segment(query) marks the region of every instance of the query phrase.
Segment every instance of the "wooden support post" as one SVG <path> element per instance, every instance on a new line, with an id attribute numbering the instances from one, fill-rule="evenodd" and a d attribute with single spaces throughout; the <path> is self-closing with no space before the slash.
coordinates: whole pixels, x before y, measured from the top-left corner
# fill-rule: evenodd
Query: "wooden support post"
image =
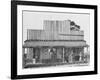
<path id="1" fill-rule="evenodd" d="M 82 52 L 80 52 L 79 55 L 79 60 L 81 63 L 82 59 Z"/>
<path id="2" fill-rule="evenodd" d="M 23 52 L 22 55 L 23 53 L 22 58 L 23 58 L 22 61 L 22 67 L 24 68 L 26 63 L 25 62 L 25 48 L 23 48 Z"/>
<path id="3" fill-rule="evenodd" d="M 39 49 L 38 56 L 38 63 L 40 63 L 40 53 L 41 47 L 37 48 Z"/>
<path id="4" fill-rule="evenodd" d="M 87 48 L 87 53 L 88 51 L 88 46 Z"/>
<path id="5" fill-rule="evenodd" d="M 65 58 L 64 60 L 64 56 L 65 50 L 64 52 L 65 49 L 63 47 L 63 64 L 64 62 Z"/>
<path id="6" fill-rule="evenodd" d="M 40 61 L 40 47 L 38 47 L 38 56 L 37 54 L 38 58 L 38 62 L 37 63 L 41 62 Z"/>
<path id="7" fill-rule="evenodd" d="M 73 58 L 72 53 L 73 55 L 73 50 L 69 51 L 71 52 L 69 56 L 69 62 L 72 63 L 73 62 Z"/>

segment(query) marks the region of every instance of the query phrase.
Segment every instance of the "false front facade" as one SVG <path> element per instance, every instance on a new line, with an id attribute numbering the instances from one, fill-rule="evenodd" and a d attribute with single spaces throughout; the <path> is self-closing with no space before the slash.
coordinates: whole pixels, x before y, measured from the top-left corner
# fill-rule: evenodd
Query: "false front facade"
<path id="1" fill-rule="evenodd" d="M 87 63 L 89 61 L 84 51 L 86 47 L 88 53 L 88 47 L 89 47 L 84 39 L 84 31 L 82 31 L 80 30 L 80 26 L 76 25 L 73 21 L 69 20 L 44 20 L 43 23 L 43 30 L 39 30 L 27 29 L 27 39 L 28 40 L 24 41 L 23 50 L 23 67 L 30 66 L 28 65 L 34 66 L 32 65 L 37 66 L 35 65 L 42 66 L 51 65 L 68 64 L 85 63 Z"/>

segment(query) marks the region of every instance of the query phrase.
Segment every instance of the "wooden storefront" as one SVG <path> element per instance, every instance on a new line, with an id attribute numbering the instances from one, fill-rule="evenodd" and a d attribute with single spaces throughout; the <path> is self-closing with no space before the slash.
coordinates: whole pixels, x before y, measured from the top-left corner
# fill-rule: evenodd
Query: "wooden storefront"
<path id="1" fill-rule="evenodd" d="M 84 41 L 84 31 L 80 30 L 80 29 L 75 27 L 75 25 L 71 25 L 71 21 L 69 20 L 60 21 L 58 20 L 44 20 L 43 25 L 43 30 L 39 30 L 29 29 L 27 31 L 27 38 L 24 42 L 23 47 L 23 65 L 30 64 L 35 64 L 33 65 L 42 64 L 55 64 L 66 63 L 70 64 L 84 62 L 84 48 L 88 48 L 88 44 L 87 46 L 85 39 Z M 75 29 L 72 29 L 73 28 Z"/>
<path id="2" fill-rule="evenodd" d="M 64 44 L 64 46 L 61 46 L 64 41 L 59 41 L 58 40 L 59 44 L 58 43 L 54 43 L 57 42 L 57 41 L 54 42 L 54 41 L 51 42 L 53 45 L 53 47 L 50 43 L 50 42 L 44 41 L 38 41 L 36 44 L 36 41 L 26 41 L 26 43 L 23 47 L 23 55 L 24 55 L 26 56 L 24 60 L 27 60 L 22 62 L 24 62 L 25 65 L 25 63 L 28 64 L 49 64 L 64 63 L 72 63 L 83 62 L 84 60 L 84 47 L 88 48 L 88 47 L 85 43 L 84 41 L 76 41 L 80 44 L 75 45 L 77 44 L 73 43 L 73 41 L 66 41 Z"/>

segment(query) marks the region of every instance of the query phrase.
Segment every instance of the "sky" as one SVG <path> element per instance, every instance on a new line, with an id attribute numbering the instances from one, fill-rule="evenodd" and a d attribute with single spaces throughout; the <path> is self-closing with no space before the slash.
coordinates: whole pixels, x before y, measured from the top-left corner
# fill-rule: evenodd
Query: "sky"
<path id="1" fill-rule="evenodd" d="M 74 13 L 66 13 L 68 12 L 64 13 L 52 12 L 46 12 L 32 11 L 23 11 L 23 40 L 24 42 L 27 38 L 27 29 L 40 29 L 38 30 L 43 29 L 43 20 L 69 20 L 74 21 L 78 26 L 79 24 L 81 29 L 79 29 L 84 31 L 84 40 L 86 40 L 86 42 L 89 46 L 90 42 L 90 15 L 88 14 L 82 14 L 76 13 L 78 14 Z"/>

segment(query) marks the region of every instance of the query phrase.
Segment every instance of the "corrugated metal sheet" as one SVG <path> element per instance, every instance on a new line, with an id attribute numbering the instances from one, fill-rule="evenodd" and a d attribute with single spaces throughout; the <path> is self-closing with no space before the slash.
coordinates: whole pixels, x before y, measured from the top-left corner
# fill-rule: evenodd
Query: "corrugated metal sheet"
<path id="1" fill-rule="evenodd" d="M 73 35 L 84 35 L 84 31 L 70 31 L 70 34 Z"/>
<path id="2" fill-rule="evenodd" d="M 28 30 L 28 35 L 27 36 L 28 36 L 28 40 L 83 40 L 84 39 L 84 36 L 82 35 L 83 33 L 78 31 L 78 32 L 76 31 L 75 32 L 73 31 L 72 34 L 58 34 L 57 32 L 50 32 L 50 31 L 45 31 L 45 30 Z M 78 33 L 79 32 L 79 33 Z"/>
<path id="3" fill-rule="evenodd" d="M 62 34 L 69 34 L 70 32 L 70 21 L 66 20 L 61 21 L 59 20 L 44 20 L 44 30 L 52 32 L 56 32 Z"/>
<path id="4" fill-rule="evenodd" d="M 70 31 L 70 22 L 67 20 L 62 21 L 56 20 L 44 20 L 44 24 L 43 27 L 44 25 L 44 30 L 36 30 L 28 29 L 27 32 L 27 39 L 30 40 L 83 40 L 84 38 L 84 32 L 82 31 Z"/>

